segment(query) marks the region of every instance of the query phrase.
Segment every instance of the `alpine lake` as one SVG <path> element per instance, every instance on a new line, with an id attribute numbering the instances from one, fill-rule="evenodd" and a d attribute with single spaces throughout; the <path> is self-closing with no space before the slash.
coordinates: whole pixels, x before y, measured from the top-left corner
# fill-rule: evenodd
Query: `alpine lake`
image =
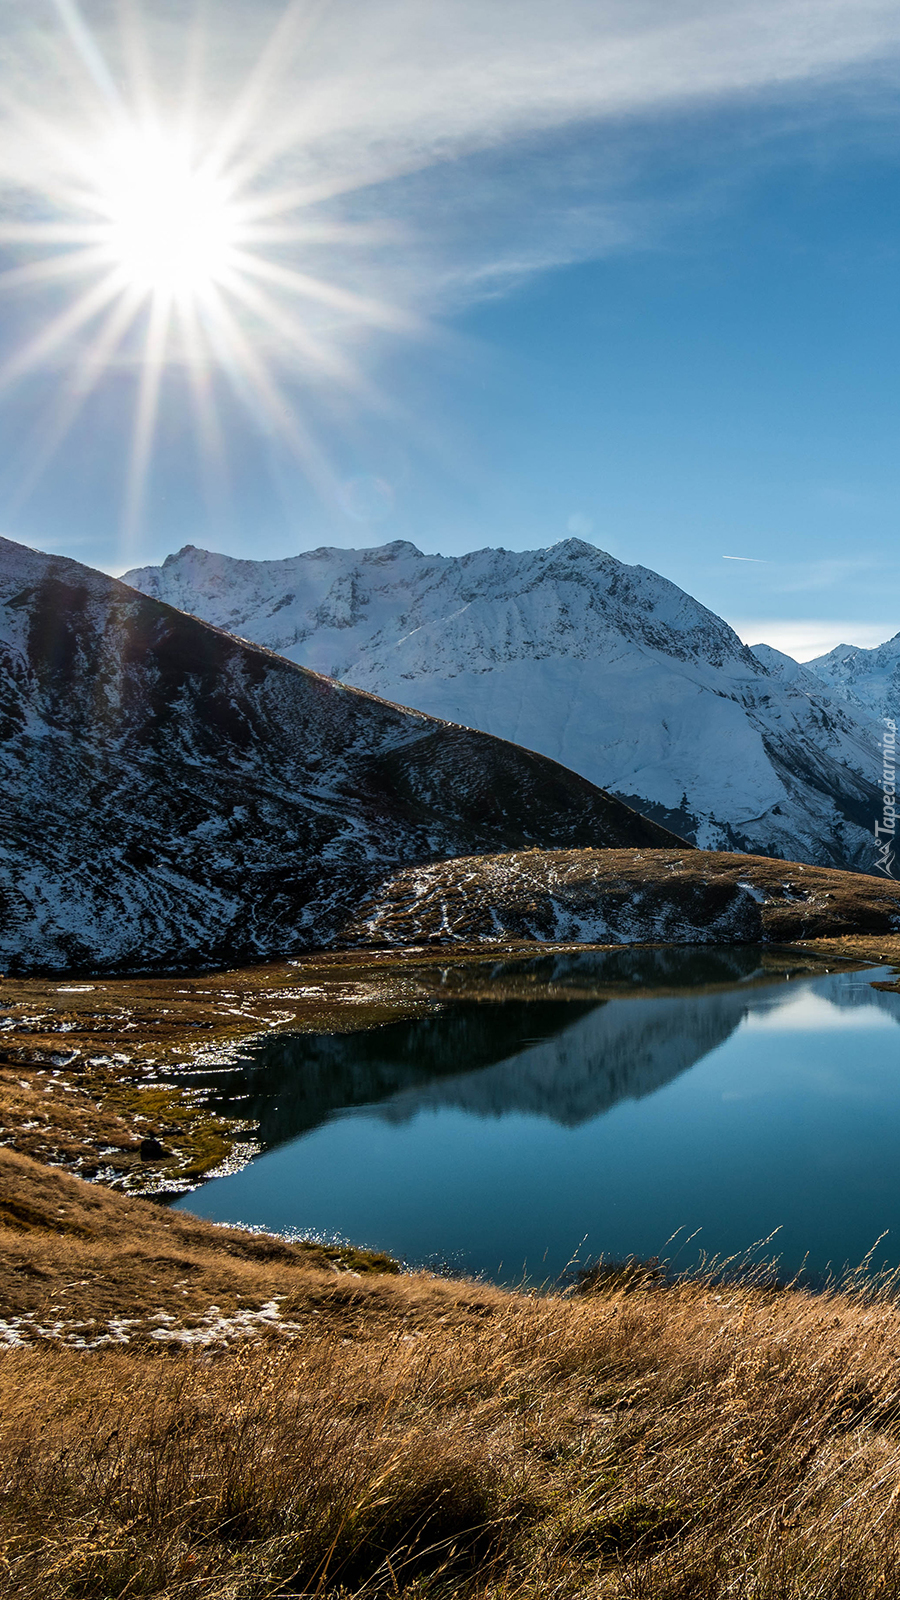
<path id="1" fill-rule="evenodd" d="M 347 1032 L 274 1032 L 203 1072 L 204 1092 L 221 1113 L 253 1120 L 260 1152 L 242 1170 L 214 1178 L 174 1204 L 201 1216 L 299 1236 L 353 1241 L 414 1265 L 537 1286 L 558 1282 L 589 1261 L 663 1258 L 677 1271 L 708 1261 L 776 1261 L 782 1279 L 802 1272 L 812 1284 L 866 1262 L 870 1269 L 900 1265 L 900 994 L 872 986 L 893 979 L 892 968 L 818 959 L 792 947 L 607 948 L 506 959 L 431 959 L 414 972 L 428 1007 L 407 1019 Z"/>

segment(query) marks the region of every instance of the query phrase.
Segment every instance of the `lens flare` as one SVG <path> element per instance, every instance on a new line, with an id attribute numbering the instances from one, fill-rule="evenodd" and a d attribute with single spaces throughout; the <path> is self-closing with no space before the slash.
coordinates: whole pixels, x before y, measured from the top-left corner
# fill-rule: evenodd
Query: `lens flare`
<path id="1" fill-rule="evenodd" d="M 352 171 L 329 182 L 284 183 L 311 125 L 306 104 L 273 118 L 279 83 L 307 21 L 305 4 L 291 0 L 231 105 L 205 101 L 197 74 L 187 71 L 182 99 L 159 96 L 137 6 L 124 8 L 124 58 L 133 63 L 129 90 L 109 67 L 75 0 L 56 0 L 73 81 L 90 81 L 89 98 L 78 97 L 79 115 L 16 104 L 5 118 L 19 157 L 0 158 L 11 200 L 0 228 L 0 249 L 18 262 L 0 273 L 0 291 L 46 296 L 47 314 L 0 368 L 0 393 L 37 371 L 54 369 L 53 401 L 36 428 L 7 511 L 28 496 L 90 399 L 113 369 L 134 374 L 135 394 L 131 440 L 124 465 L 123 557 L 140 524 L 166 374 L 174 368 L 188 377 L 205 478 L 226 473 L 220 385 L 291 451 L 314 487 L 334 501 L 341 485 L 300 394 L 322 384 L 340 387 L 383 410 L 384 397 L 371 392 L 353 355 L 362 333 L 377 329 L 408 334 L 421 332 L 420 320 L 345 281 L 354 248 L 372 245 L 373 227 L 356 227 L 329 212 L 329 202 L 354 190 Z"/>
<path id="2" fill-rule="evenodd" d="M 156 134 L 128 133 L 115 140 L 100 168 L 97 199 L 101 212 L 99 243 L 133 288 L 145 293 L 168 294 L 174 298 L 203 297 L 213 284 L 224 281 L 240 240 L 239 213 L 231 203 L 227 184 L 192 163 L 190 153 L 183 145 Z"/>

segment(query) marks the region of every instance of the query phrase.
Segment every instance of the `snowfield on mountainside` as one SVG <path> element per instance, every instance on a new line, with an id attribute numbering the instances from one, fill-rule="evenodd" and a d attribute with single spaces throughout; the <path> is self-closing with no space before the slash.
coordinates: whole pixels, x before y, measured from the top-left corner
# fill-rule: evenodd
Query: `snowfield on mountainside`
<path id="1" fill-rule="evenodd" d="M 489 548 L 460 557 L 429 556 L 403 541 L 367 550 L 319 549 L 282 560 L 239 560 L 188 546 L 159 566 L 134 569 L 123 579 L 142 591 L 326 675 L 436 716 L 478 728 L 550 756 L 706 849 L 730 848 L 869 872 L 874 864 L 872 830 L 880 804 L 880 728 L 863 705 L 844 703 L 810 672 L 789 673 L 744 646 L 729 625 L 666 579 L 641 566 L 629 566 L 581 540 L 569 539 L 548 549 L 518 553 Z"/>

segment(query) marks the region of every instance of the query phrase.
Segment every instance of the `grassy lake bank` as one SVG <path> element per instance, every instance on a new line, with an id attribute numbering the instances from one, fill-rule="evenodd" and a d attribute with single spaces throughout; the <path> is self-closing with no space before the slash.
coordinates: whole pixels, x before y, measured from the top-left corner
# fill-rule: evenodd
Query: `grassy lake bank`
<path id="1" fill-rule="evenodd" d="M 581 953 L 590 946 L 520 942 L 503 945 L 330 953 L 224 972 L 141 978 L 99 976 L 0 979 L 0 1122 L 5 1146 L 81 1176 L 143 1194 L 185 1191 L 210 1174 L 240 1165 L 256 1151 L 252 1123 L 215 1114 L 197 1083 L 200 1072 L 228 1062 L 241 1047 L 274 1031 L 340 1033 L 426 1015 L 456 1000 L 482 997 L 487 983 L 500 998 L 538 997 L 533 981 L 516 977 L 515 965 L 535 955 Z M 848 935 L 789 947 L 798 968 L 823 969 L 829 961 L 900 964 L 900 937 Z M 609 982 L 601 990 L 605 999 L 634 994 L 632 984 Z M 142 1160 L 141 1147 L 152 1138 L 164 1153 Z M 670 994 L 663 971 L 651 993 Z M 552 998 L 558 991 L 546 983 L 540 993 Z M 502 984 L 494 975 L 504 965 Z"/>
<path id="2" fill-rule="evenodd" d="M 29 1600 L 265 1599 L 311 1594 L 507 1599 L 738 1596 L 743 1600 L 867 1600 L 900 1592 L 900 1312 L 893 1287 L 858 1278 L 822 1295 L 768 1284 L 610 1274 L 541 1295 L 402 1271 L 387 1256 L 216 1226 L 123 1191 L 183 1186 L 252 1148 L 253 1128 L 213 1115 L 194 1086 L 195 1069 L 274 1029 L 343 1031 L 419 1015 L 482 992 L 502 964 L 504 995 L 534 994 L 521 959 L 535 947 L 327 955 L 238 972 L 146 979 L 3 980 L 0 1079 L 5 1148 L 0 1150 L 0 1333 L 6 1346 L 0 1366 L 0 1572 L 5 1590 Z M 800 972 L 835 963 L 900 965 L 900 938 L 850 936 L 791 947 Z M 152 1135 L 169 1154 L 142 1161 L 141 1143 Z M 608 997 L 634 990 L 609 982 Z"/>
<path id="3" fill-rule="evenodd" d="M 536 1296 L 391 1270 L 391 1263 L 213 1227 L 0 1151 L 5 1207 L 3 1287 L 7 1348 L 0 1363 L 1 1571 L 6 1592 L 31 1600 L 103 1600 L 139 1596 L 241 1600 L 321 1594 L 457 1597 L 609 1597 L 766 1596 L 768 1600 L 890 1596 L 900 1586 L 900 1380 L 900 1307 L 858 1284 L 825 1296 L 751 1285 L 601 1275 L 590 1292 Z"/>

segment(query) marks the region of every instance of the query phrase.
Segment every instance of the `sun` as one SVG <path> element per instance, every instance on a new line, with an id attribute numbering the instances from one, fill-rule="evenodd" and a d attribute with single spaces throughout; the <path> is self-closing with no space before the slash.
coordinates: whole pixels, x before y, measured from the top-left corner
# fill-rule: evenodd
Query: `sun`
<path id="1" fill-rule="evenodd" d="M 57 0 L 74 81 L 87 73 L 87 99 L 80 88 L 67 113 L 14 104 L 5 117 L 29 156 L 17 164 L 8 213 L 0 219 L 0 293 L 41 296 L 47 311 L 0 365 L 0 396 L 41 370 L 54 373 L 51 397 L 17 463 L 14 506 L 22 505 L 89 402 L 112 374 L 131 390 L 131 425 L 120 407 L 114 413 L 123 471 L 122 540 L 125 563 L 141 522 L 158 421 L 170 381 L 188 399 L 204 478 L 215 501 L 229 474 L 224 415 L 236 402 L 289 451 L 318 492 L 334 501 L 340 480 L 310 396 L 336 389 L 384 409 L 357 362 L 361 336 L 376 331 L 417 335 L 420 319 L 366 291 L 365 260 L 377 229 L 345 221 L 328 206 L 355 187 L 354 172 L 339 170 L 332 181 L 307 165 L 309 121 L 292 107 L 274 116 L 284 64 L 305 27 L 303 0 L 291 0 L 234 98 L 219 100 L 191 67 L 181 89 L 162 96 L 139 18 L 143 0 L 124 8 L 122 60 L 133 64 L 118 80 L 74 0 Z M 205 40 L 198 34 L 198 62 L 204 60 Z"/>
<path id="2" fill-rule="evenodd" d="M 213 285 L 223 282 L 235 261 L 241 233 L 239 213 L 224 181 L 194 161 L 188 144 L 155 131 L 127 130 L 110 140 L 98 161 L 94 183 L 99 222 L 96 242 L 130 287 L 142 293 L 168 296 L 175 300 L 205 297 Z"/>

